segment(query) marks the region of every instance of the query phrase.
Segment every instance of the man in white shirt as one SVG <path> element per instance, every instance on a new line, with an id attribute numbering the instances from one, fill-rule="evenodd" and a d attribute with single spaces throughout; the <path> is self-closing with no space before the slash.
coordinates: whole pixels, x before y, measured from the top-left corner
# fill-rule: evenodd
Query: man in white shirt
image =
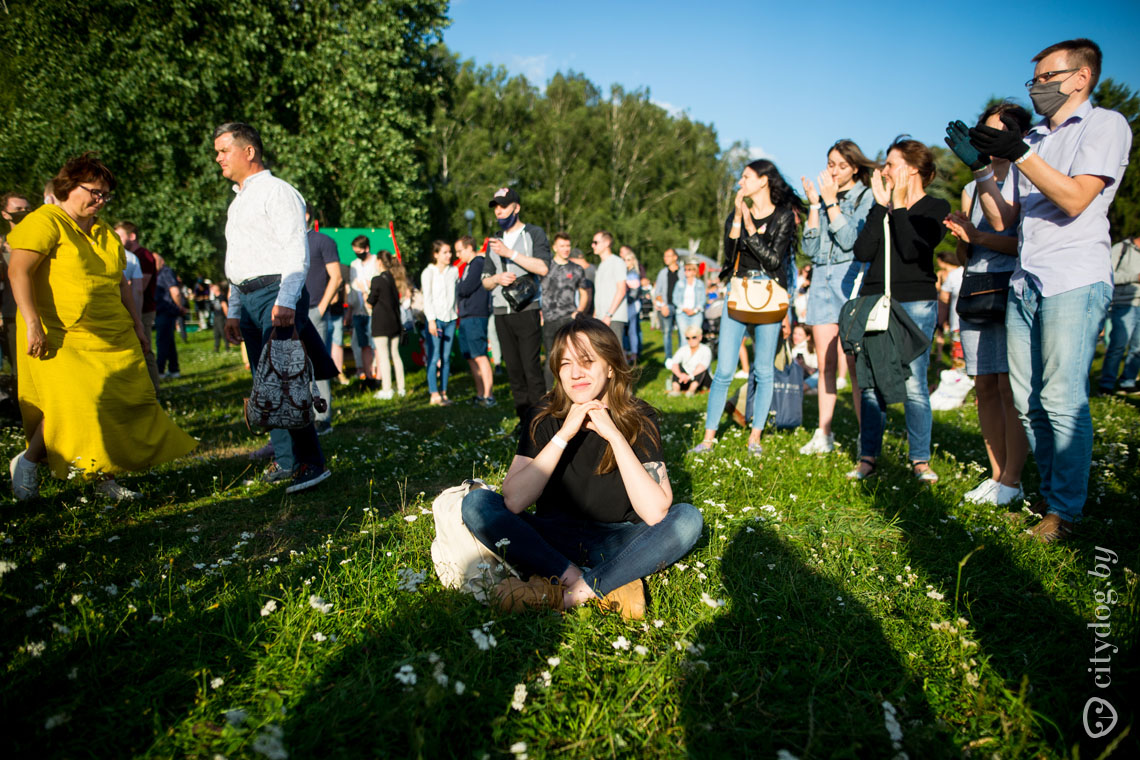
<path id="1" fill-rule="evenodd" d="M 625 332 L 627 320 L 627 310 L 625 306 L 626 286 L 626 267 L 622 259 L 612 252 L 613 235 L 605 231 L 598 231 L 593 238 L 591 246 L 600 259 L 595 280 L 594 297 L 594 316 L 609 326 L 620 340 Z"/>
<path id="2" fill-rule="evenodd" d="M 226 228 L 227 247 L 224 272 L 232 284 L 225 328 L 226 339 L 234 345 L 246 342 L 251 368 L 255 373 L 263 348 L 278 327 L 283 338 L 297 329 L 312 363 L 317 380 L 336 376 L 336 368 L 308 315 L 309 299 L 304 287 L 309 262 L 304 199 L 291 185 L 273 176 L 264 164 L 260 136 L 252 126 L 240 123 L 225 123 L 214 131 L 214 149 L 223 177 L 233 181 L 235 196 L 229 207 Z M 279 481 L 292 476 L 286 493 L 293 493 L 313 487 L 329 477 L 313 423 L 302 429 L 270 432 L 277 459 L 266 472 L 266 480 Z"/>

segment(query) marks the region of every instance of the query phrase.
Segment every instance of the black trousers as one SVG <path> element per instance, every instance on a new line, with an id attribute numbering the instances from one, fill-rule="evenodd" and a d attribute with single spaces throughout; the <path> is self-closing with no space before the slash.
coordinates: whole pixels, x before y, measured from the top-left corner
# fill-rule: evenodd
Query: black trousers
<path id="1" fill-rule="evenodd" d="M 167 372 L 180 372 L 178 354 L 175 340 L 176 320 L 176 315 L 162 312 L 158 312 L 155 317 L 157 366 L 160 373 Z"/>
<path id="2" fill-rule="evenodd" d="M 536 310 L 494 316 L 495 324 L 503 356 L 503 361 L 506 366 L 516 412 L 521 420 L 528 409 L 539 402 L 547 390 L 541 364 L 542 332 L 540 321 L 540 312 Z"/>
<path id="3" fill-rule="evenodd" d="M 544 319 L 542 326 L 542 334 L 546 360 L 542 363 L 542 367 L 547 389 L 552 388 L 554 379 L 553 374 L 549 367 L 549 362 L 554 338 L 558 330 L 563 326 L 572 321 L 571 317 L 568 315 L 560 318 L 550 319 Z"/>

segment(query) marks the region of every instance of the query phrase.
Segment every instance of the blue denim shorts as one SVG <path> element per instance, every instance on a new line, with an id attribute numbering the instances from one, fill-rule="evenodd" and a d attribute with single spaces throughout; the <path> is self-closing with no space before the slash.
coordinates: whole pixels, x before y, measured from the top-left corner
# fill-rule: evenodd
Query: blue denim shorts
<path id="1" fill-rule="evenodd" d="M 326 314 L 326 318 L 329 320 L 328 343 L 328 347 L 337 346 L 343 346 L 344 340 L 344 320 L 343 315 L 339 316 L 331 316 Z"/>
<path id="2" fill-rule="evenodd" d="M 855 281 L 864 264 L 854 260 L 838 264 L 813 266 L 811 284 L 808 295 L 807 313 L 804 322 L 809 325 L 837 324 L 841 308 L 852 297 Z"/>
<path id="3" fill-rule="evenodd" d="M 967 373 L 971 377 L 1009 372 L 1006 344 L 1005 323 L 1001 322 L 983 325 L 977 325 L 961 320 L 960 333 Z"/>
<path id="4" fill-rule="evenodd" d="M 468 317 L 460 318 L 458 328 L 458 340 L 461 353 L 465 359 L 471 359 L 481 356 L 486 356 L 488 349 L 488 317 Z"/>
<path id="5" fill-rule="evenodd" d="M 362 348 L 366 348 L 375 349 L 375 343 L 371 334 L 370 335 L 371 316 L 367 315 L 353 315 L 352 320 L 356 345 Z"/>

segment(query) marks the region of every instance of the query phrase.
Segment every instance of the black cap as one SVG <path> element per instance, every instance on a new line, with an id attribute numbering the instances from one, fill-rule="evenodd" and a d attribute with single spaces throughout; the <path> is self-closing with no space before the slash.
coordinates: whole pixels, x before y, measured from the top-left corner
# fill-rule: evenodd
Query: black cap
<path id="1" fill-rule="evenodd" d="M 522 204 L 517 193 L 513 188 L 504 187 L 497 190 L 489 203 L 489 207 L 500 206 L 508 206 L 513 203 L 517 203 Z"/>

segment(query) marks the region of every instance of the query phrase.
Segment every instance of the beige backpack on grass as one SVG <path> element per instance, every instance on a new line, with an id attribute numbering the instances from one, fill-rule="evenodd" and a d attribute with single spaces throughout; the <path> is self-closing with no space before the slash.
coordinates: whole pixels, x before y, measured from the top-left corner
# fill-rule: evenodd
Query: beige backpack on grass
<path id="1" fill-rule="evenodd" d="M 481 602 L 487 602 L 491 590 L 501 581 L 510 575 L 519 576 L 503 559 L 483 545 L 462 522 L 461 507 L 464 498 L 474 487 L 495 490 L 479 479 L 468 479 L 458 486 L 446 489 L 433 502 L 432 508 L 437 536 L 431 544 L 432 559 L 437 574 L 443 586 L 471 594 Z"/>

